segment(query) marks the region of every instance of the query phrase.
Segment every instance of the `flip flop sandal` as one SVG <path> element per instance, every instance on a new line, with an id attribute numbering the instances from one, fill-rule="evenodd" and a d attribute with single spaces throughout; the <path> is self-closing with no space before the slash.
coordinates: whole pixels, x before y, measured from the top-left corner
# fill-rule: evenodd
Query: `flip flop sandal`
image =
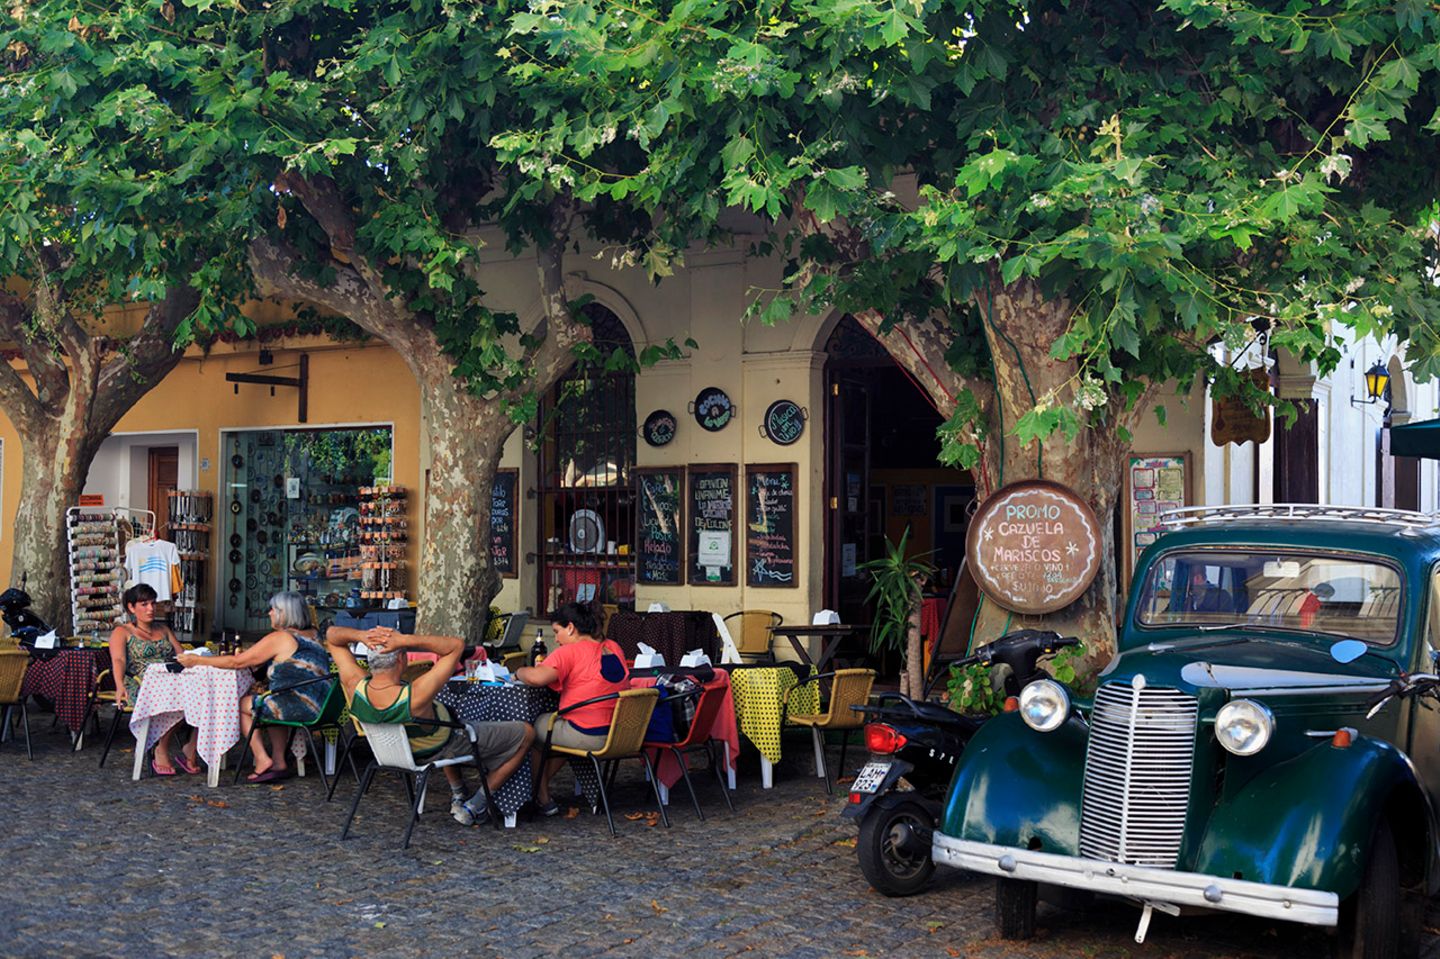
<path id="1" fill-rule="evenodd" d="M 193 765 L 187 757 L 182 755 L 172 759 L 172 765 L 187 774 L 192 775 L 200 774 L 201 770 L 198 759 Z"/>
<path id="2" fill-rule="evenodd" d="M 151 765 L 152 773 L 156 776 L 175 776 L 177 771 L 173 768 L 164 770 L 159 767 L 154 759 L 151 759 Z"/>
<path id="3" fill-rule="evenodd" d="M 261 784 L 274 782 L 287 777 L 283 776 L 279 770 L 275 770 L 273 767 L 261 773 L 257 774 L 253 773 L 246 777 L 246 781 L 251 784 Z"/>

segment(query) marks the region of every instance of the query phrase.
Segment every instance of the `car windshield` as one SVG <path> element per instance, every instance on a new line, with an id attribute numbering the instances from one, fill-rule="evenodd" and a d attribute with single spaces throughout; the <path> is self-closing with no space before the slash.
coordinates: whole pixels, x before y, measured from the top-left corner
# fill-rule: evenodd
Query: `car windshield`
<path id="1" fill-rule="evenodd" d="M 1341 555 L 1283 551 L 1235 553 L 1199 550 L 1170 552 L 1149 568 L 1135 613 L 1140 625 L 1149 627 L 1200 626 L 1211 628 L 1260 626 L 1355 638 L 1374 644 L 1387 645 L 1395 641 L 1401 609 L 1401 580 L 1399 570 L 1378 561 Z"/>

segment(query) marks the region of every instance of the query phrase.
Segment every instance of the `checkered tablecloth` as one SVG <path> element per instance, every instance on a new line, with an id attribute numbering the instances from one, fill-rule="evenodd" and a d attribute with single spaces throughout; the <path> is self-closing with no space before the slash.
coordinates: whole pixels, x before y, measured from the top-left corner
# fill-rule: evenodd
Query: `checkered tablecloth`
<path id="1" fill-rule="evenodd" d="M 109 649 L 62 649 L 47 658 L 32 658 L 23 681 L 21 696 L 39 695 L 53 703 L 55 714 L 73 733 L 80 732 L 88 715 L 91 694 L 94 687 L 98 669 L 109 665 Z"/>
<path id="2" fill-rule="evenodd" d="M 226 752 L 240 740 L 239 698 L 251 686 L 252 678 L 248 670 L 230 670 L 204 666 L 192 666 L 178 673 L 170 673 L 163 664 L 152 664 L 146 670 L 130 721 L 131 730 L 138 738 L 140 726 L 149 718 L 148 738 L 143 748 L 151 748 L 164 733 L 183 719 L 196 730 L 198 754 L 209 766 L 219 764 Z"/>
<path id="3" fill-rule="evenodd" d="M 741 733 L 756 746 L 762 755 L 772 763 L 779 763 L 781 756 L 782 700 L 786 691 L 798 684 L 796 671 L 788 666 L 733 668 L 730 673 L 735 712 Z M 820 711 L 818 682 L 810 682 L 790 696 L 788 712 L 798 714 L 812 714 Z"/>
<path id="4" fill-rule="evenodd" d="M 521 685 L 499 686 L 455 680 L 448 683 L 436 699 L 452 710 L 458 719 L 471 723 L 491 721 L 520 721 L 532 724 L 543 714 L 558 709 L 559 695 L 548 688 Z M 504 813 L 514 813 L 532 798 L 534 780 L 529 756 L 495 794 L 496 803 Z M 599 803 L 598 784 L 588 761 L 572 762 L 571 766 L 589 804 L 593 807 Z"/>

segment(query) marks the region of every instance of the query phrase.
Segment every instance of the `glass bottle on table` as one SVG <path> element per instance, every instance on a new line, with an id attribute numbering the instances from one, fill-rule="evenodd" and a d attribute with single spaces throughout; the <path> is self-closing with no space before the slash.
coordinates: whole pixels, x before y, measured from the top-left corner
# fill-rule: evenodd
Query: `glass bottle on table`
<path id="1" fill-rule="evenodd" d="M 534 666 L 539 665 L 543 662 L 548 651 L 543 639 L 543 627 L 537 627 L 536 637 L 530 650 L 529 659 L 529 665 Z"/>

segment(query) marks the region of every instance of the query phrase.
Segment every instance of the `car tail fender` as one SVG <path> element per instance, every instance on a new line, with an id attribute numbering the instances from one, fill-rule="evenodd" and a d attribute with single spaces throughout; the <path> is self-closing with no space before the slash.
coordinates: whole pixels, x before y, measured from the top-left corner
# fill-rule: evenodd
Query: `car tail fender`
<path id="1" fill-rule="evenodd" d="M 1074 715 L 1058 729 L 1044 734 L 1028 728 L 1016 713 L 1004 713 L 990 720 L 975 734 L 960 757 L 943 812 L 941 831 L 949 836 L 1002 845 L 1026 847 L 1061 854 L 1077 854 L 1081 797 L 1088 730 L 1084 722 Z"/>
<path id="2" fill-rule="evenodd" d="M 1409 759 L 1393 745 L 1361 735 L 1347 747 L 1335 747 L 1327 739 L 1295 757 L 1264 770 L 1247 783 L 1239 793 L 1218 805 L 1210 816 L 1197 855 L 1195 871 L 1257 882 L 1329 891 L 1346 898 L 1356 890 L 1363 874 L 1370 840 L 1381 817 L 1389 818 L 1402 854 L 1402 873 L 1409 873 L 1407 886 L 1433 877 L 1434 814 Z"/>

